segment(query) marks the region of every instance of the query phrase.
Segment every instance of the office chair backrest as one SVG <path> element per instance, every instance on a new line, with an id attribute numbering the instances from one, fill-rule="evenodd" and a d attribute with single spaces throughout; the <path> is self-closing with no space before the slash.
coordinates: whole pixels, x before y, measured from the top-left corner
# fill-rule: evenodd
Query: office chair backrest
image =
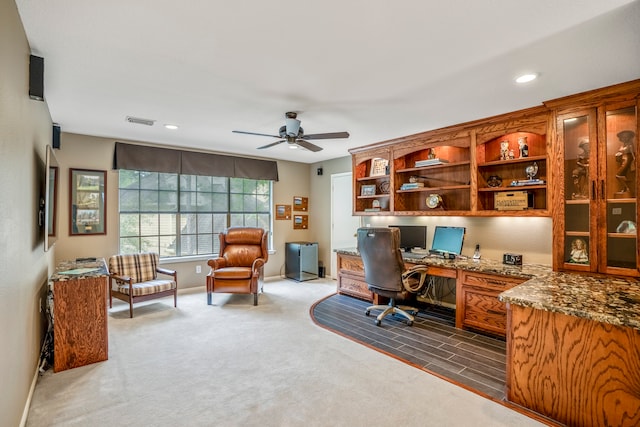
<path id="1" fill-rule="evenodd" d="M 359 228 L 357 234 L 357 246 L 364 265 L 365 281 L 369 286 L 384 290 L 395 291 L 403 291 L 402 276 L 404 269 L 404 265 L 399 244 L 400 242 L 400 231 L 396 228 Z"/>

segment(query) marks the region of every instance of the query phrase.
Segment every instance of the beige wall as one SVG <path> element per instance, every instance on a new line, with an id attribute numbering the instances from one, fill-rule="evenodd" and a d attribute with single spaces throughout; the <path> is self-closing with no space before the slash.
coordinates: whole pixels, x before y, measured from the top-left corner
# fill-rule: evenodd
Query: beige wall
<path id="1" fill-rule="evenodd" d="M 16 426 L 20 424 L 37 368 L 44 319 L 39 312 L 39 302 L 45 291 L 47 279 L 53 263 L 53 253 L 44 251 L 44 230 L 38 226 L 38 200 L 44 185 L 45 146 L 51 141 L 52 123 L 46 103 L 32 100 L 28 96 L 28 69 L 30 49 L 14 1 L 0 1 L 0 219 L 0 349 L 0 426 Z"/>
<path id="2" fill-rule="evenodd" d="M 115 139 L 73 134 L 63 132 L 61 139 L 61 149 L 56 151 L 56 157 L 60 165 L 61 184 L 59 225 L 60 237 L 56 244 L 56 262 L 81 257 L 93 256 L 106 258 L 118 252 L 118 172 L 111 169 Z M 107 170 L 107 234 L 96 236 L 69 236 L 69 168 Z M 311 218 L 321 213 L 322 205 L 316 203 L 309 193 L 309 165 L 295 162 L 278 161 L 279 181 L 275 182 L 273 188 L 273 199 L 276 204 L 292 204 L 293 196 L 301 196 L 310 198 L 309 213 Z M 265 276 L 284 275 L 284 249 L 286 241 L 306 241 L 314 238 L 310 230 L 293 230 L 292 221 L 274 221 L 273 240 L 273 251 L 265 268 Z M 162 264 L 178 271 L 179 287 L 204 286 L 208 267 L 204 258 L 194 261 Z M 197 264 L 201 266 L 201 273 L 195 273 Z M 117 140 L 123 142 L 132 141 Z"/>

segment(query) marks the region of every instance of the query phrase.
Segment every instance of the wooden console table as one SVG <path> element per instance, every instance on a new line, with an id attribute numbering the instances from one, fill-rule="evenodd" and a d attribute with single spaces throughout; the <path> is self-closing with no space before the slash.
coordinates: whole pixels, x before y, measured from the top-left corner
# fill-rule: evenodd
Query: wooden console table
<path id="1" fill-rule="evenodd" d="M 49 299 L 49 304 L 54 304 L 49 309 L 52 317 L 53 325 L 54 363 L 53 370 L 57 372 L 101 361 L 108 360 L 107 296 L 108 272 L 104 260 L 100 259 L 93 262 L 62 262 L 56 268 L 56 272 L 49 279 L 52 298 Z"/>

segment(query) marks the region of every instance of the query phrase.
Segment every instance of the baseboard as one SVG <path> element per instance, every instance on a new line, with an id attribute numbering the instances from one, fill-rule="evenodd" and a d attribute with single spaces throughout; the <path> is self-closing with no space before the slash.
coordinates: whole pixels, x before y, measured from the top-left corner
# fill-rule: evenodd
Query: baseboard
<path id="1" fill-rule="evenodd" d="M 35 371 L 29 391 L 21 419 L 19 426 L 21 427 L 25 427 L 27 422 L 30 406 L 39 375 L 39 365 L 36 365 Z"/>

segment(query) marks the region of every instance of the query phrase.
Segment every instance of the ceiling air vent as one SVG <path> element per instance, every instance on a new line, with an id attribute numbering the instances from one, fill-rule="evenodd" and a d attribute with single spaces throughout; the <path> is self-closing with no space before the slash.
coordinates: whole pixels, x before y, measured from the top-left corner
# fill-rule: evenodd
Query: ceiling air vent
<path id="1" fill-rule="evenodd" d="M 140 118 L 130 116 L 126 116 L 126 121 L 127 121 L 131 123 L 144 125 L 149 126 L 153 126 L 155 122 L 155 120 Z"/>

